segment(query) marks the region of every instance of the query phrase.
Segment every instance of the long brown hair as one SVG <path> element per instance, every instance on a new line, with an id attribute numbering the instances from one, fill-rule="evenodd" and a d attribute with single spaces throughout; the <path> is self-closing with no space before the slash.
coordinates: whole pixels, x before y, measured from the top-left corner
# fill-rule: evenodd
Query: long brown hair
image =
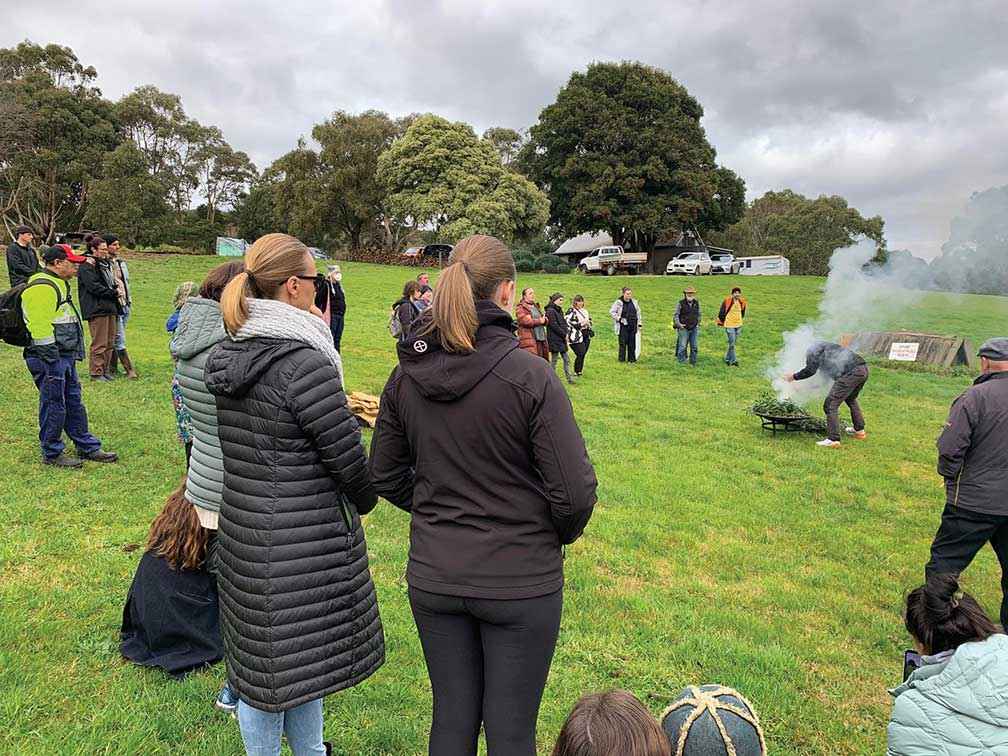
<path id="1" fill-rule="evenodd" d="M 304 257 L 308 250 L 302 242 L 289 234 L 271 233 L 258 238 L 245 253 L 245 270 L 234 277 L 225 287 L 220 300 L 223 318 L 228 332 L 235 335 L 248 318 L 247 298 L 274 299 L 280 287 L 291 277 L 301 275 L 304 268 Z"/>
<path id="2" fill-rule="evenodd" d="M 195 507 L 185 498 L 185 478 L 179 487 L 170 494 L 161 511 L 151 524 L 147 542 L 147 550 L 163 558 L 173 570 L 196 570 L 205 562 L 208 533 L 201 525 Z"/>
<path id="3" fill-rule="evenodd" d="M 448 265 L 440 275 L 430 308 L 432 318 L 421 333 L 437 332 L 443 349 L 450 352 L 473 352 L 478 322 L 475 304 L 477 300 L 491 299 L 498 286 L 505 281 L 515 281 L 516 271 L 512 253 L 503 242 L 496 238 L 484 235 L 473 235 L 458 242 L 455 246 Z"/>
<path id="4" fill-rule="evenodd" d="M 552 756 L 670 756 L 671 745 L 659 724 L 643 704 L 631 693 L 624 690 L 612 690 L 607 692 L 584 695 L 575 705 L 562 728 Z"/>

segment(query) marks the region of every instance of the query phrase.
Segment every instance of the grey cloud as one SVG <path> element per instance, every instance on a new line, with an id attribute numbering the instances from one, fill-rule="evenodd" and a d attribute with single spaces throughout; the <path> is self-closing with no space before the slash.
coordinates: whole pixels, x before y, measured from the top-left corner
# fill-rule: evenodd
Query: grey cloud
<path id="1" fill-rule="evenodd" d="M 1008 155 L 1003 148 L 1003 125 L 1008 119 L 1008 36 L 1003 5 L 995 0 L 941 5 L 883 0 L 847 2 L 628 2 L 559 0 L 548 5 L 528 0 L 478 4 L 461 0 L 390 0 L 357 4 L 302 1 L 201 3 L 194 0 L 138 4 L 119 0 L 64 2 L 37 0 L 0 20 L 4 47 L 25 38 L 68 44 L 99 71 L 104 92 L 115 99 L 143 82 L 180 94 L 191 116 L 220 126 L 230 141 L 265 166 L 334 110 L 382 109 L 396 115 L 426 110 L 469 122 L 479 131 L 493 125 L 527 128 L 573 72 L 596 60 L 640 60 L 665 69 L 687 86 L 706 108 L 705 126 L 722 162 L 744 175 L 752 195 L 787 186 L 807 194 L 840 193 L 865 213 L 884 216 L 890 245 L 932 255 L 947 237 L 949 221 L 974 190 L 1008 182 Z"/>

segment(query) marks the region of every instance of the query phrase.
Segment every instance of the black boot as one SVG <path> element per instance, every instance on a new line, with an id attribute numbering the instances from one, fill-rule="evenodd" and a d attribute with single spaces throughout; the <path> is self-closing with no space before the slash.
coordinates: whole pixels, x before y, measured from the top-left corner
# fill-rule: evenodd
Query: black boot
<path id="1" fill-rule="evenodd" d="M 119 352 L 113 349 L 109 363 L 105 371 L 105 375 L 112 377 L 116 376 L 118 372 Z"/>
<path id="2" fill-rule="evenodd" d="M 61 468 L 79 468 L 83 466 L 83 462 L 78 458 L 70 456 L 65 453 L 61 453 L 59 456 L 52 458 L 43 458 L 43 463 L 49 465 Z"/>
<path id="3" fill-rule="evenodd" d="M 89 461 L 104 463 L 112 463 L 117 462 L 118 458 L 116 453 L 99 449 L 93 452 L 80 454 L 81 459 Z"/>

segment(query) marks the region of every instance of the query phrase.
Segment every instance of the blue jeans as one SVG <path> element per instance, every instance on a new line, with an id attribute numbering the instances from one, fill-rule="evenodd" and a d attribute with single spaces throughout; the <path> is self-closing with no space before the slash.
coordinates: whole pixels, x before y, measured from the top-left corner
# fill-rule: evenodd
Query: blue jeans
<path id="1" fill-rule="evenodd" d="M 681 363 L 685 363 L 687 359 L 687 343 L 689 346 L 689 360 L 691 364 L 695 365 L 697 361 L 698 341 L 698 326 L 689 329 L 683 328 L 678 329 L 677 334 L 677 341 L 676 352 L 677 360 Z"/>
<path id="2" fill-rule="evenodd" d="M 125 308 L 123 314 L 119 315 L 117 319 L 117 331 L 114 346 L 115 351 L 121 351 L 126 350 L 125 331 L 130 315 L 130 308 Z"/>
<path id="3" fill-rule="evenodd" d="M 259 710 L 240 700 L 237 711 L 241 734 L 248 756 L 278 756 L 281 752 L 281 735 L 286 734 L 288 745 L 295 756 L 324 755 L 323 734 L 323 708 L 322 699 L 316 699 L 283 712 L 272 713 Z"/>
<path id="4" fill-rule="evenodd" d="M 727 337 L 728 345 L 725 361 L 729 366 L 737 362 L 735 346 L 741 331 L 741 327 L 725 328 Z"/>
<path id="5" fill-rule="evenodd" d="M 61 436 L 64 431 L 75 444 L 79 453 L 87 454 L 101 449 L 101 441 L 89 432 L 87 414 L 82 399 L 82 393 L 75 362 L 72 358 L 62 357 L 55 363 L 49 363 L 34 357 L 26 357 L 26 364 L 39 391 L 39 437 L 41 449 L 45 459 L 57 458 L 66 448 Z"/>

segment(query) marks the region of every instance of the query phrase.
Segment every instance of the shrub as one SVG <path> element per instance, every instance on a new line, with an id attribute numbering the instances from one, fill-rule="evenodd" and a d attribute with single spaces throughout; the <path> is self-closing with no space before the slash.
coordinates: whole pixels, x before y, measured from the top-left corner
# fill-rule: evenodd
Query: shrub
<path id="1" fill-rule="evenodd" d="M 516 271 L 526 273 L 534 272 L 537 270 L 533 261 L 528 258 L 520 258 L 515 261 Z"/>

